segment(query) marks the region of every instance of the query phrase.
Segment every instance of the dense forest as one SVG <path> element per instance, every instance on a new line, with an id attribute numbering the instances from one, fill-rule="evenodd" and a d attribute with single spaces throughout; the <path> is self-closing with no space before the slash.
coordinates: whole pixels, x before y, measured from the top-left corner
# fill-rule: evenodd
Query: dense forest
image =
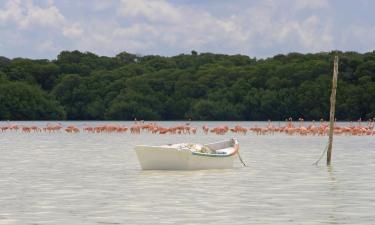
<path id="1" fill-rule="evenodd" d="M 0 57 L 0 120 L 131 120 L 135 118 L 145 120 L 283 120 L 290 117 L 297 118 L 302 117 L 307 120 L 329 119 L 329 99 L 332 75 L 333 53 L 302 54 L 298 53 L 282 54 L 266 59 L 257 59 L 242 55 L 230 55 L 192 52 L 171 57 L 164 57 L 156 55 L 140 56 L 124 52 L 112 57 L 99 56 L 89 52 L 62 51 L 55 60 L 17 58 L 11 59 Z M 362 54 L 354 52 L 338 52 L 340 59 L 336 114 L 338 120 L 348 120 L 367 119 L 375 117 L 375 51 Z"/>

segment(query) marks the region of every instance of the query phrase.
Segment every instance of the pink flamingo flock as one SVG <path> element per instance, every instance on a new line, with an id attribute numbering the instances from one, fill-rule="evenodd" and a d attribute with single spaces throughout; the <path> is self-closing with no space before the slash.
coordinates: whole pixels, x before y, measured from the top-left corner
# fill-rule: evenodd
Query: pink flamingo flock
<path id="1" fill-rule="evenodd" d="M 56 124 L 48 124 L 45 126 L 9 124 L 0 126 L 0 133 L 8 132 L 35 133 L 41 132 L 52 133 L 58 132 L 75 133 L 83 132 L 88 133 L 123 133 L 138 134 L 145 132 L 155 134 L 197 134 L 198 130 L 198 127 L 191 126 L 190 123 L 183 124 L 169 127 L 161 126 L 156 123 L 135 122 L 135 123 L 128 127 L 121 125 L 111 124 L 92 126 L 85 124 L 80 127 L 74 125 L 64 126 L 60 123 Z M 319 125 L 314 122 L 306 127 L 304 124 L 304 120 L 300 118 L 298 123 L 294 123 L 290 118 L 283 126 L 274 126 L 270 120 L 267 125 L 262 127 L 256 125 L 253 127 L 247 128 L 241 125 L 237 125 L 231 128 L 226 125 L 211 127 L 204 125 L 200 128 L 205 135 L 211 134 L 224 135 L 230 132 L 232 133 L 245 135 L 251 132 L 257 135 L 271 135 L 277 133 L 282 133 L 288 135 L 299 135 L 303 136 L 310 135 L 314 135 L 323 136 L 328 134 L 329 126 L 327 122 L 320 121 Z M 334 126 L 334 135 L 375 135 L 374 124 L 374 120 L 371 120 L 363 125 L 360 119 L 355 125 L 352 121 L 348 126 L 339 126 L 336 122 Z"/>

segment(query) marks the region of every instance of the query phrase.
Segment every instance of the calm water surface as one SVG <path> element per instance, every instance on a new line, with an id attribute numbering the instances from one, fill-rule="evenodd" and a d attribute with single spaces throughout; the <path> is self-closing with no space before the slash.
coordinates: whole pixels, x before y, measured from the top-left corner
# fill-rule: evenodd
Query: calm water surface
<path id="1" fill-rule="evenodd" d="M 0 224 L 81 224 L 255 224 L 375 224 L 375 136 L 337 136 L 334 141 L 333 166 L 327 168 L 323 161 L 318 167 L 311 164 L 319 157 L 326 144 L 327 137 L 307 136 L 288 136 L 281 134 L 265 136 L 258 136 L 251 134 L 237 136 L 241 147 L 240 151 L 248 166 L 243 168 L 237 159 L 234 169 L 224 170 L 192 171 L 141 171 L 133 147 L 137 144 L 159 144 L 183 142 L 211 142 L 229 138 L 234 134 L 222 136 L 214 135 L 155 135 L 143 133 L 139 135 L 121 134 L 68 134 L 63 132 L 54 134 L 36 133 L 27 134 L 9 132 L 0 134 Z M 193 127 L 207 124 L 212 127 L 224 122 L 210 122 L 204 123 L 192 122 Z M 64 125 L 73 124 L 80 126 L 88 122 L 64 123 Z M 169 126 L 177 123 L 163 121 L 162 125 Z M 255 124 L 248 122 L 240 124 L 248 127 Z M 31 124 L 46 124 L 46 122 L 27 122 Z M 238 123 L 225 122 L 232 127 Z M 90 125 L 100 124 L 91 121 Z M 116 123 L 130 125 L 127 122 Z"/>

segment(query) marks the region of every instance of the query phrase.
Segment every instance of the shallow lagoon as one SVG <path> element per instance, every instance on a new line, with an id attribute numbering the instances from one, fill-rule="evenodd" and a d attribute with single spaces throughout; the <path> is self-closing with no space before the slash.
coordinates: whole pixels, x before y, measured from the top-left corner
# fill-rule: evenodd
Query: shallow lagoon
<path id="1" fill-rule="evenodd" d="M 198 135 L 158 135 L 143 133 L 139 135 L 123 134 L 99 134 L 37 133 L 25 134 L 13 132 L 0 133 L 0 224 L 254 224 L 375 224 L 375 136 L 336 136 L 334 140 L 333 166 L 326 167 L 323 160 L 318 167 L 311 164 L 319 157 L 325 146 L 328 138 L 317 136 L 289 136 L 282 134 L 259 136 L 252 133 L 245 135 L 204 135 L 200 129 Z M 161 144 L 183 142 L 212 142 L 233 137 L 238 137 L 241 154 L 248 166 L 243 168 L 237 159 L 234 169 L 226 170 L 191 171 L 141 171 L 133 147 L 137 144 Z M 212 127 L 224 124 L 231 126 L 238 124 L 248 127 L 254 126 L 255 122 L 190 122 L 194 126 L 201 127 L 204 123 Z M 64 125 L 100 124 L 102 122 L 63 122 Z M 17 124 L 28 124 L 45 125 L 47 122 L 21 122 Z M 165 126 L 171 126 L 182 122 L 159 122 Z M 129 126 L 131 122 L 112 122 Z M 256 122 L 261 125 L 266 123 Z"/>

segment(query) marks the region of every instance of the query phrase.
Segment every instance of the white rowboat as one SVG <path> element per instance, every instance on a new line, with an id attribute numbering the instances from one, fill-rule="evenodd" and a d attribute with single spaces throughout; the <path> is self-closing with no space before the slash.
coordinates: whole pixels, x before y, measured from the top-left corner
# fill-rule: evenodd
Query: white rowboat
<path id="1" fill-rule="evenodd" d="M 229 140 L 213 143 L 203 145 L 199 144 L 184 143 L 163 145 L 159 146 L 153 146 L 139 145 L 135 147 L 135 149 L 138 159 L 143 170 L 190 170 L 213 169 L 223 169 L 232 168 L 234 159 L 239 150 L 239 145 L 237 140 L 233 138 Z"/>

